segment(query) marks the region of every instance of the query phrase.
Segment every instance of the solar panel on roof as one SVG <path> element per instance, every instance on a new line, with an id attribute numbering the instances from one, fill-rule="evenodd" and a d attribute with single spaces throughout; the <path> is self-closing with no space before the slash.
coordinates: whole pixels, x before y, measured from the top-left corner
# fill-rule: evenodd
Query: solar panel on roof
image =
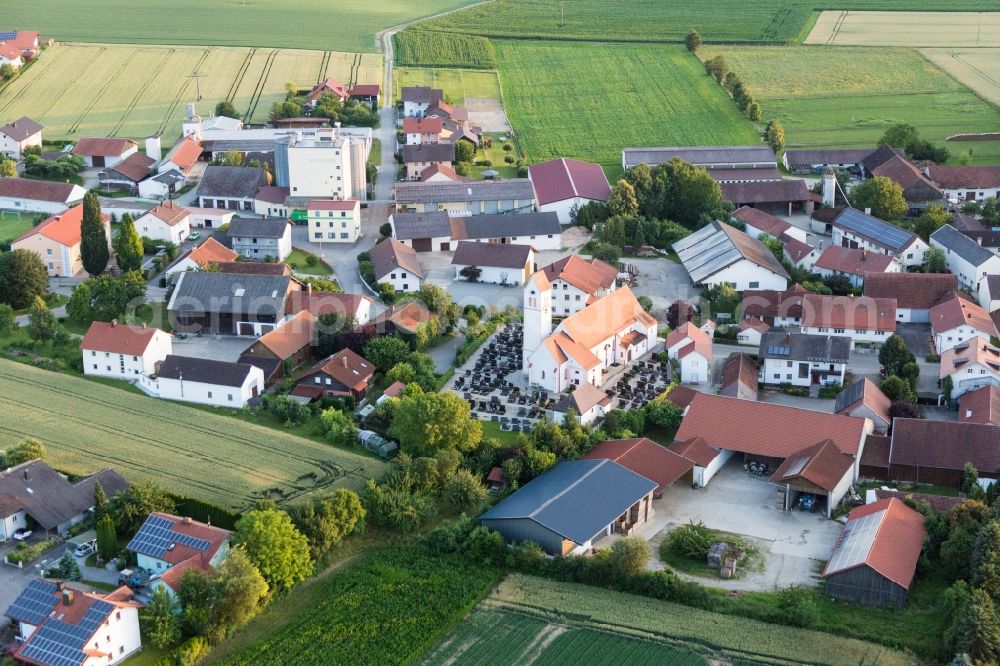
<path id="1" fill-rule="evenodd" d="M 786 346 L 768 346 L 767 351 L 768 355 L 776 356 L 774 355 L 788 356 L 790 353 L 790 347 Z"/>
<path id="2" fill-rule="evenodd" d="M 885 512 L 882 510 L 848 522 L 828 565 L 827 573 L 832 573 L 850 568 L 859 565 L 865 561 L 874 543 L 874 539 Z"/>
<path id="3" fill-rule="evenodd" d="M 55 583 L 33 579 L 31 582 L 8 609 L 7 615 L 30 624 L 39 624 L 49 615 L 57 602 L 55 595 L 56 587 Z"/>
<path id="4" fill-rule="evenodd" d="M 912 237 L 911 233 L 882 220 L 853 209 L 847 209 L 835 220 L 835 224 L 858 233 L 897 250 L 901 250 Z"/>
<path id="5" fill-rule="evenodd" d="M 4 40 L 3 41 L 15 39 L 17 35 L 17 31 L 10 31 L 6 32 L 0 32 L 0 40 Z"/>
<path id="6" fill-rule="evenodd" d="M 139 553 L 159 558 L 175 544 L 185 545 L 200 551 L 206 551 L 212 546 L 210 541 L 187 535 L 174 531 L 175 522 L 158 516 L 151 515 L 129 543 L 127 549 Z"/>
<path id="7" fill-rule="evenodd" d="M 811 458 L 807 456 L 806 457 L 802 457 L 795 460 L 786 471 L 783 478 L 787 478 L 799 474 Z"/>

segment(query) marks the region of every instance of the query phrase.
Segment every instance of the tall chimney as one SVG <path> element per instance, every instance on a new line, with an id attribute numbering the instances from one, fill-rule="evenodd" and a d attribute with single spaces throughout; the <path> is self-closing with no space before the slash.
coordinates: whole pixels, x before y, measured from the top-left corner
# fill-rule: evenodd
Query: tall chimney
<path id="1" fill-rule="evenodd" d="M 64 588 L 62 591 L 62 601 L 65 606 L 72 606 L 74 598 L 74 593 L 72 589 Z"/>
<path id="2" fill-rule="evenodd" d="M 835 204 L 836 188 L 836 176 L 832 167 L 827 167 L 823 177 L 822 192 L 823 204 L 828 207 L 833 207 Z"/>

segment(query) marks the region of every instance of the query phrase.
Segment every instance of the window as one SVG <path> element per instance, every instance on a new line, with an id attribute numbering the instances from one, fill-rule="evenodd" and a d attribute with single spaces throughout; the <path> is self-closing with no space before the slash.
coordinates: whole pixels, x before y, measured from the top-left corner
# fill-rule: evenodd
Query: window
<path id="1" fill-rule="evenodd" d="M 793 366 L 793 362 L 791 361 L 786 361 L 786 367 L 790 367 L 789 368 Z"/>
<path id="2" fill-rule="evenodd" d="M 92 350 L 92 356 L 96 356 L 96 351 Z"/>
<path id="3" fill-rule="evenodd" d="M 752 281 L 750 282 L 749 283 L 749 288 L 751 289 L 755 289 L 759 288 L 759 281 Z"/>
<path id="4" fill-rule="evenodd" d="M 98 369 L 98 365 L 97 364 L 93 364 L 93 369 L 96 370 Z"/>
<path id="5" fill-rule="evenodd" d="M 213 396 L 213 394 L 210 390 L 207 394 L 207 396 L 210 400 Z"/>
<path id="6" fill-rule="evenodd" d="M 314 238 L 318 239 L 322 239 L 323 234 L 321 233 L 323 232 L 315 232 L 314 234 Z"/>
<path id="7" fill-rule="evenodd" d="M 124 652 L 124 646 L 119 646 L 119 654 L 123 654 Z"/>
<path id="8" fill-rule="evenodd" d="M 839 328 L 835 328 L 834 331 L 835 334 L 841 334 L 845 333 L 845 329 Z"/>
<path id="9" fill-rule="evenodd" d="M 314 382 L 317 384 L 321 384 L 322 380 L 322 378 L 318 376 L 317 375 L 314 379 Z"/>
<path id="10" fill-rule="evenodd" d="M 780 373 L 775 373 L 774 375 L 774 379 L 779 380 L 780 380 Z"/>
<path id="11" fill-rule="evenodd" d="M 349 239 L 349 234 L 350 233 L 344 232 L 340 234 L 340 237 L 343 239 Z"/>
<path id="12" fill-rule="evenodd" d="M 233 394 L 229 394 L 227 395 L 228 401 L 232 402 L 233 400 Z"/>
<path id="13" fill-rule="evenodd" d="M 46 251 L 46 253 L 48 256 L 52 256 L 52 249 L 50 248 L 49 247 Z"/>

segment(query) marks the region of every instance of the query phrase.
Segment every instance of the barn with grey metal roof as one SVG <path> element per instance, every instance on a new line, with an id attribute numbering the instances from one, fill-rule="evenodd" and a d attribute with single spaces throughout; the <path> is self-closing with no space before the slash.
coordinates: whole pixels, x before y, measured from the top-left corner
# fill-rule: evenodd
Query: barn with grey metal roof
<path id="1" fill-rule="evenodd" d="M 664 163 L 676 158 L 707 169 L 764 168 L 777 168 L 777 161 L 773 150 L 766 145 L 746 146 L 675 147 L 635 148 L 624 148 L 623 153 L 623 168 L 628 169 L 641 164 L 652 166 Z"/>

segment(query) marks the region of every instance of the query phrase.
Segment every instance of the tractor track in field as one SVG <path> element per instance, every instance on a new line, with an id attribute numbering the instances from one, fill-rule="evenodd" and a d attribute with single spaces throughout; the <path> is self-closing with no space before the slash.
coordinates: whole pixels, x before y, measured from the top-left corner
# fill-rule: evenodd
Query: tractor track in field
<path id="1" fill-rule="evenodd" d="M 77 81 L 75 79 L 71 79 L 63 86 L 60 89 L 56 94 L 51 97 L 50 104 L 42 113 L 37 116 L 37 120 L 40 121 L 46 117 L 47 111 L 57 106 L 57 102 L 66 92 L 71 85 Z M 107 50 L 106 47 L 100 47 L 90 60 L 84 66 L 84 71 L 88 68 Z"/>
<path id="2" fill-rule="evenodd" d="M 320 66 L 316 81 L 318 84 L 325 80 L 327 71 L 329 67 L 330 62 L 332 53 L 331 51 L 324 51 L 324 55 L 322 60 Z"/>
<path id="3" fill-rule="evenodd" d="M 191 82 L 190 78 L 186 78 L 180 86 L 165 114 L 155 134 L 162 135 L 165 131 L 175 110 L 179 104 L 187 88 Z M 204 51 L 201 57 L 194 67 L 194 71 L 199 71 L 202 66 L 214 49 L 214 47 L 207 47 Z"/>
<path id="4" fill-rule="evenodd" d="M 128 55 L 118 68 L 113 75 L 108 78 L 95 94 L 91 95 L 91 100 L 68 130 L 69 134 L 75 134 L 84 120 L 97 105 L 100 99 L 138 54 L 140 50 L 135 48 Z"/>
<path id="5" fill-rule="evenodd" d="M 257 48 L 252 48 L 242 64 L 230 88 L 226 97 L 226 101 L 232 102 L 235 98 L 236 95 L 249 68 L 252 61 L 258 50 Z"/>
<path id="6" fill-rule="evenodd" d="M 50 56 L 46 62 L 46 66 L 34 81 L 30 82 L 36 86 L 46 75 L 55 70 L 54 63 L 61 60 L 61 56 L 65 54 L 65 51 L 60 51 L 54 56 Z M 30 84 L 23 87 L 2 107 L 0 107 L 0 112 L 6 111 L 11 106 L 33 86 Z M 8 87 L 14 84 L 20 77 L 10 81 L 0 88 L 0 94 Z"/>
<path id="7" fill-rule="evenodd" d="M 246 122 L 252 122 L 253 116 L 258 105 L 275 59 L 280 49 L 272 49 L 268 55 L 263 69 L 251 98 L 247 113 L 244 116 Z"/>
<path id="8" fill-rule="evenodd" d="M 154 80 L 160 75 L 166 63 L 173 54 L 176 53 L 176 49 L 170 48 L 166 53 L 151 75 L 138 90 L 123 113 L 120 119 L 107 134 L 108 138 L 116 136 L 123 126 L 128 118 L 142 99 Z"/>

